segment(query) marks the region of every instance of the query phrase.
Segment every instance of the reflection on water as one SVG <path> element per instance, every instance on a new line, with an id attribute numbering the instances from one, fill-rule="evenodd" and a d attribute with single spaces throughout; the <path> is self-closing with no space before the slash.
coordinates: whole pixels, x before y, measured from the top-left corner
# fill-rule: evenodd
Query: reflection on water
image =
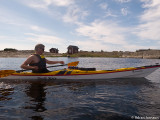
<path id="1" fill-rule="evenodd" d="M 44 88 L 45 85 L 41 84 L 34 84 L 32 83 L 26 92 L 26 93 L 30 98 L 31 96 L 31 101 L 35 103 L 31 104 L 34 106 L 26 106 L 25 109 L 30 109 L 30 108 L 34 110 L 34 111 L 41 112 L 45 111 L 46 110 L 44 106 L 44 103 L 46 95 Z"/>
<path id="2" fill-rule="evenodd" d="M 122 120 L 133 120 L 132 116 L 149 117 L 160 117 L 160 100 L 159 102 L 160 94 L 160 87 L 159 70 L 153 73 L 148 79 L 144 78 L 120 79 L 94 80 L 85 80 L 77 82 L 72 81 L 45 81 L 45 80 L 37 82 L 11 81 L 0 82 L 0 119 L 11 120 L 9 119 L 15 120 L 19 119 L 36 120 L 87 120 Z M 84 66 L 85 62 L 89 63 L 85 67 L 91 66 L 91 64 L 95 67 L 104 69 L 107 68 L 115 68 L 120 66 L 122 67 L 131 65 L 135 66 L 139 66 L 140 63 L 147 65 L 150 63 L 154 63 L 155 61 L 142 60 L 130 59 L 111 59 L 97 58 L 93 59 L 87 58 L 80 58 L 80 66 Z M 68 62 L 76 60 L 74 59 L 68 59 Z M 97 64 L 96 60 L 97 61 L 102 64 Z M 60 59 L 58 58 L 50 58 L 53 59 Z M 114 60 L 115 64 L 112 63 Z"/>
<path id="3" fill-rule="evenodd" d="M 3 101 L 12 99 L 13 98 L 9 97 L 12 93 L 13 95 L 13 90 L 15 89 L 11 88 L 7 89 L 0 88 L 0 101 Z"/>
<path id="4" fill-rule="evenodd" d="M 43 84 L 39 84 L 31 83 L 27 90 L 25 91 L 28 97 L 30 97 L 30 104 L 27 105 L 23 108 L 25 109 L 34 110 L 32 111 L 39 112 L 44 112 L 46 109 L 44 104 L 46 97 L 46 93 L 44 87 L 46 86 Z M 38 119 L 42 120 L 44 118 L 41 116 L 32 116 L 30 117 L 34 120 Z"/>
<path id="5" fill-rule="evenodd" d="M 14 91 L 18 91 L 22 90 L 21 96 L 16 99 L 20 99 L 23 95 L 23 104 L 19 104 L 14 106 L 17 110 L 22 112 L 21 115 L 25 114 L 27 118 L 31 118 L 33 120 L 54 119 L 52 118 L 59 119 L 81 119 L 79 120 L 88 119 L 90 120 L 95 119 L 101 120 L 100 119 L 132 119 L 129 117 L 133 116 L 159 116 L 160 110 L 159 105 L 160 103 L 158 99 L 160 97 L 159 92 L 154 84 L 148 80 L 144 78 L 145 79 L 113 79 L 101 81 L 72 82 L 51 82 L 47 83 L 43 82 L 28 82 L 23 84 L 26 84 L 23 89 L 21 88 L 22 82 L 19 85 L 18 83 L 14 84 L 15 88 L 3 89 L 0 93 L 1 96 L 6 97 L 6 99 L 1 99 L 1 101 L 6 101 L 10 102 L 14 96 Z M 12 114 L 10 118 L 14 116 L 19 116 L 19 113 L 13 113 L 11 107 L 9 110 Z M 4 111 L 1 111 L 3 115 L 0 115 L 0 118 L 3 118 Z M 4 108 L 6 105 L 1 105 L 0 107 Z M 19 102 L 22 100 L 18 100 Z"/>

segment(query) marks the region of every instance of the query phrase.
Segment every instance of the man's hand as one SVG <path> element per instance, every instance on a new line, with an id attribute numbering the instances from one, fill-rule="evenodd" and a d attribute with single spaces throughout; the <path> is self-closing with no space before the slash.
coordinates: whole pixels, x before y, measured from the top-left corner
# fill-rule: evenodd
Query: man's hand
<path id="1" fill-rule="evenodd" d="M 39 69 L 38 66 L 32 66 L 32 70 L 36 70 L 37 71 Z"/>

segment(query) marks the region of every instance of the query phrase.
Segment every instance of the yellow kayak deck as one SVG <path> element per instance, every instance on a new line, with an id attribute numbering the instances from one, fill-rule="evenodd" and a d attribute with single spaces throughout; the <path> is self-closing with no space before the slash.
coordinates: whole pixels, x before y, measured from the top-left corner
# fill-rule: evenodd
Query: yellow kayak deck
<path id="1" fill-rule="evenodd" d="M 16 72 L 11 75 L 22 76 L 43 76 L 41 75 L 46 76 L 55 76 L 59 75 L 57 76 L 62 75 L 78 75 L 93 74 L 98 74 L 109 73 L 118 72 L 129 71 L 133 70 L 140 69 L 140 68 L 129 67 L 131 68 L 123 68 L 112 70 L 97 70 L 93 71 L 83 70 L 67 69 L 53 71 L 46 73 L 38 73 L 26 72 L 16 73 Z M 145 67 L 141 67 L 141 70 L 142 69 L 146 68 Z"/>

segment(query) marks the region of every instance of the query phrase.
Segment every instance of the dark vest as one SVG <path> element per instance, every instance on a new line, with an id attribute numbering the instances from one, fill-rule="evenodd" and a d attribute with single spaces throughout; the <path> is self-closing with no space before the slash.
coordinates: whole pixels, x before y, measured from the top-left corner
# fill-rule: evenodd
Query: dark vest
<path id="1" fill-rule="evenodd" d="M 46 59 L 37 54 L 33 54 L 39 58 L 39 62 L 37 63 L 32 63 L 28 65 L 33 66 L 38 66 L 39 69 L 37 70 L 32 70 L 33 73 L 46 73 L 50 71 L 46 68 Z"/>

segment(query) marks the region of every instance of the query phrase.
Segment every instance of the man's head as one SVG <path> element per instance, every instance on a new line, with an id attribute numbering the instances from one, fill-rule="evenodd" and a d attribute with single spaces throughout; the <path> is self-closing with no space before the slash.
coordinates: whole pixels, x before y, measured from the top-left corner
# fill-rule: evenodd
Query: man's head
<path id="1" fill-rule="evenodd" d="M 36 53 L 41 54 L 44 52 L 45 46 L 42 44 L 37 44 L 35 47 L 35 49 Z"/>
<path id="2" fill-rule="evenodd" d="M 37 50 L 42 49 L 43 50 L 45 46 L 42 44 L 37 44 L 35 47 L 35 51 L 39 51 Z"/>

